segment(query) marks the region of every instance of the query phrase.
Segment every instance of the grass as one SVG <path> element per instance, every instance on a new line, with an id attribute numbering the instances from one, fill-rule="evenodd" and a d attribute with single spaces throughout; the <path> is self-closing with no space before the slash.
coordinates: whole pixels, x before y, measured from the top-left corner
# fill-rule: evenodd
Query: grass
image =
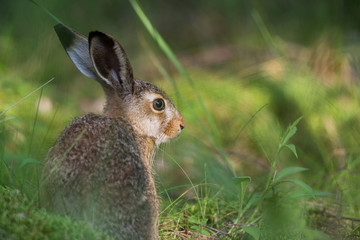
<path id="1" fill-rule="evenodd" d="M 0 186 L 0 207 L 2 210 L 0 218 L 0 239 L 6 239 L 31 240 L 44 239 L 61 240 L 82 239 L 87 240 L 94 239 L 110 240 L 111 238 L 102 233 L 96 233 L 86 222 L 74 222 L 69 217 L 49 215 L 45 210 L 40 210 L 29 201 L 20 191 Z"/>
<path id="2" fill-rule="evenodd" d="M 158 192 L 162 200 L 159 225 L 160 239 L 358 239 L 360 213 L 359 176 L 360 160 L 358 146 L 360 134 L 358 110 L 360 86 L 351 80 L 345 69 L 350 66 L 344 52 L 333 50 L 332 46 L 322 43 L 311 48 L 299 48 L 274 37 L 257 11 L 253 11 L 252 17 L 271 53 L 271 58 L 262 64 L 239 71 L 236 62 L 230 62 L 225 69 L 183 67 L 171 48 L 164 40 L 136 1 L 129 1 L 156 45 L 161 49 L 167 59 L 161 58 L 154 48 L 146 47 L 157 60 L 153 61 L 166 81 L 157 81 L 170 95 L 178 96 L 177 105 L 188 123 L 182 136 L 169 146 L 163 146 L 158 152 L 155 167 Z M 73 116 L 79 115 L 72 104 L 77 101 L 77 90 L 69 89 L 69 101 L 58 107 L 50 97 L 52 92 L 50 85 L 33 94 L 0 117 L 0 175 L 1 193 L 0 204 L 1 208 L 0 235 L 10 238 L 25 239 L 26 234 L 33 233 L 40 239 L 90 239 L 100 235 L 93 233 L 85 223 L 76 223 L 73 227 L 70 218 L 51 215 L 43 211 L 37 195 L 40 187 L 38 182 L 44 156 L 62 129 Z M 2 78 L 0 82 L 0 105 L 3 111 L 37 87 L 22 76 L 14 74 L 11 68 L 2 67 L 0 71 Z M 168 60 L 175 66 L 176 72 L 166 72 L 164 65 Z M 47 98 L 53 106 L 46 111 L 43 102 Z M 81 87 L 88 80 L 81 78 Z M 85 85 L 82 92 L 88 92 Z M 20 223 L 19 216 L 25 220 Z"/>
<path id="3" fill-rule="evenodd" d="M 293 229 L 294 224 L 299 227 L 295 232 L 287 232 L 288 236 L 299 232 L 310 235 L 315 233 L 310 231 L 307 222 L 308 213 L 307 208 L 313 202 L 320 201 L 324 204 L 317 209 L 327 208 L 327 201 L 332 202 L 333 197 L 319 192 L 313 193 L 313 189 L 320 189 L 334 193 L 333 186 L 323 187 L 315 182 L 317 176 L 305 181 L 309 186 L 297 181 L 305 169 L 290 166 L 306 166 L 306 162 L 300 162 L 293 153 L 295 148 L 291 145 L 284 147 L 291 142 L 300 142 L 295 138 L 303 132 L 301 126 L 298 133 L 289 138 L 294 133 L 295 125 L 290 125 L 289 130 L 285 130 L 278 143 L 268 142 L 267 137 L 277 131 L 276 122 L 269 126 L 263 124 L 272 115 L 267 106 L 252 118 L 252 106 L 247 106 L 249 111 L 242 114 L 252 120 L 248 123 L 240 136 L 241 141 L 248 137 L 250 141 L 254 141 L 253 151 L 264 151 L 258 155 L 270 160 L 270 169 L 266 171 L 267 179 L 262 178 L 255 174 L 250 174 L 234 179 L 224 163 L 218 162 L 221 157 L 216 154 L 216 149 L 211 146 L 211 141 L 206 140 L 205 136 L 201 137 L 202 132 L 190 123 L 183 137 L 174 144 L 174 148 L 166 148 L 158 153 L 158 163 L 165 162 L 165 166 L 157 166 L 159 193 L 162 197 L 162 209 L 160 217 L 160 234 L 165 239 L 172 237 L 195 238 L 204 238 L 213 235 L 219 238 L 244 238 L 246 233 L 261 236 L 267 233 L 266 222 L 273 222 L 270 211 L 275 207 L 287 209 L 291 217 L 296 216 L 298 221 L 289 221 L 285 209 L 283 219 L 279 224 L 286 223 L 286 229 Z M 26 149 L 14 136 L 16 123 L 14 118 L 7 118 L 2 124 L 10 138 L 3 137 L 2 141 L 5 145 L 2 164 L 7 166 L 6 174 L 1 174 L 3 182 L 6 175 L 9 179 L 1 184 L 20 189 L 36 201 L 36 184 L 28 182 L 32 177 L 36 177 L 41 168 L 41 160 L 34 157 L 26 158 L 26 154 L 22 154 L 22 149 Z M 350 173 L 358 167 L 359 160 L 353 156 L 347 168 L 327 181 L 333 184 L 343 181 L 344 195 L 343 202 L 352 205 L 344 209 L 344 216 L 356 217 L 352 209 L 357 209 L 357 196 L 347 187 L 355 183 L 357 177 Z M 229 80 L 229 93 L 243 91 L 254 98 L 259 92 L 251 90 L 252 86 L 239 86 L 237 90 L 232 87 L 233 82 Z M 280 176 L 287 172 L 297 174 L 295 179 L 288 175 L 292 181 L 285 181 L 278 185 L 276 181 L 289 180 Z M 31 124 L 35 129 L 35 136 L 43 135 L 37 130 L 42 124 Z M 223 148 L 234 149 L 238 147 L 230 142 Z M 217 101 L 222 107 L 227 99 L 219 97 Z M 179 176 L 180 182 L 173 183 L 171 175 Z M 211 114 L 218 115 L 216 111 L 224 111 L 224 109 L 213 108 Z M 231 158 L 234 164 L 240 164 L 236 156 Z M 223 114 L 224 119 L 215 119 L 219 122 L 230 120 Z M 44 140 L 35 138 L 32 146 Z M 227 135 L 233 138 L 239 136 L 237 132 Z M 38 101 L 35 97 L 33 106 L 35 112 Z M 298 125 L 302 126 L 307 121 L 306 116 Z M 297 155 L 302 159 L 301 149 L 297 148 Z M 22 144 L 29 146 L 30 137 Z M 180 149 L 190 149 L 186 154 Z M 313 200 L 313 194 L 318 198 Z M 307 170 L 312 171 L 311 165 Z M 296 200 L 282 200 L 288 198 Z M 213 93 L 210 88 L 209 95 Z M 39 113 L 38 120 L 42 118 Z M 185 118 L 191 120 L 191 116 Z M 276 148 L 272 151 L 271 146 Z M 295 213 L 290 211 L 296 209 Z M 232 107 L 226 110 L 231 111 Z M 186 93 L 186 88 L 182 90 Z M 300 222 L 301 226 L 296 225 Z M 34 113 L 31 118 L 35 117 Z"/>
<path id="4" fill-rule="evenodd" d="M 185 238 L 214 237 L 239 239 L 249 235 L 256 239 L 276 239 L 279 235 L 284 239 L 327 239 L 324 235 L 307 227 L 305 218 L 306 214 L 305 207 L 308 199 L 328 196 L 332 194 L 315 191 L 301 180 L 288 177 L 307 170 L 301 167 L 288 167 L 275 174 L 276 164 L 283 149 L 287 148 L 297 156 L 295 146 L 287 143 L 296 131 L 296 126 L 301 118 L 289 126 L 281 138 L 266 184 L 262 191 L 249 193 L 247 189 L 251 182 L 251 178 L 247 176 L 233 179 L 234 189 L 226 189 L 217 183 L 212 183 L 205 177 L 204 182 L 196 186 L 192 185 L 184 194 L 174 201 L 168 202 L 161 216 L 165 215 L 163 222 L 163 229 L 170 229 L 164 233 L 165 239 L 176 236 Z M 183 202 L 183 196 L 195 190 L 195 194 L 188 199 L 195 199 L 194 203 L 190 201 Z M 282 187 L 288 183 L 293 184 L 292 188 Z M 173 219 L 178 214 L 178 218 Z M 173 229 L 182 229 L 177 231 Z"/>

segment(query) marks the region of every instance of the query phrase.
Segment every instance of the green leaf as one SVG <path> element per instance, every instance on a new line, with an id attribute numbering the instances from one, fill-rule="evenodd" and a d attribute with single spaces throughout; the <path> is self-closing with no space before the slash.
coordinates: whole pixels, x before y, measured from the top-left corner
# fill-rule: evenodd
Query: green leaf
<path id="1" fill-rule="evenodd" d="M 317 197 L 332 197 L 336 195 L 334 193 L 324 192 L 316 190 L 313 190 L 314 195 Z"/>
<path id="2" fill-rule="evenodd" d="M 27 158 L 23 160 L 20 166 L 20 168 L 24 167 L 25 165 L 33 163 L 40 164 L 42 163 L 38 160 L 33 158 Z"/>
<path id="3" fill-rule="evenodd" d="M 201 231 L 201 228 L 200 227 L 196 225 L 193 225 L 189 228 L 197 231 Z"/>
<path id="4" fill-rule="evenodd" d="M 199 222 L 198 219 L 192 216 L 191 215 L 188 219 L 189 224 L 190 223 L 197 224 Z"/>
<path id="5" fill-rule="evenodd" d="M 284 140 L 282 141 L 282 145 L 285 145 L 292 136 L 294 136 L 297 130 L 298 129 L 294 126 L 295 127 L 292 127 L 286 131 L 288 133 L 284 136 Z"/>
<path id="6" fill-rule="evenodd" d="M 251 236 L 256 240 L 258 240 L 260 237 L 260 229 L 256 227 L 248 226 L 243 226 L 242 228 L 245 232 Z"/>
<path id="7" fill-rule="evenodd" d="M 200 233 L 208 237 L 210 237 L 210 233 L 204 229 L 202 229 L 201 228 Z"/>
<path id="8" fill-rule="evenodd" d="M 201 227 L 202 226 L 206 224 L 208 220 L 207 218 L 203 218 L 200 222 Z"/>
<path id="9" fill-rule="evenodd" d="M 313 198 L 314 194 L 315 196 L 316 197 L 329 197 L 334 195 L 335 194 L 325 192 L 317 191 L 313 190 L 313 194 L 303 190 L 296 190 L 298 191 L 293 191 L 288 194 L 285 198 L 286 199 L 298 199 Z"/>
<path id="10" fill-rule="evenodd" d="M 297 154 L 295 145 L 291 144 L 288 144 L 284 146 L 288 148 L 289 148 L 293 153 L 296 157 L 297 159 L 298 157 L 298 155 Z"/>
<path id="11" fill-rule="evenodd" d="M 285 199 L 313 199 L 317 197 L 315 196 L 314 198 L 314 194 L 311 193 L 303 190 L 303 189 L 300 190 L 291 192 L 291 193 L 287 195 Z"/>
<path id="12" fill-rule="evenodd" d="M 190 229 L 200 232 L 202 234 L 208 236 L 206 237 L 210 237 L 210 233 L 206 230 L 203 228 L 196 225 L 194 225 L 190 227 Z"/>
<path id="13" fill-rule="evenodd" d="M 285 182 L 289 182 L 294 184 L 298 186 L 306 192 L 310 194 L 313 199 L 316 199 L 316 197 L 311 187 L 302 181 L 301 180 L 293 179 L 287 179 L 285 180 L 279 181 L 278 184 L 285 183 Z"/>
<path id="14" fill-rule="evenodd" d="M 273 184 L 275 183 L 286 176 L 301 172 L 309 170 L 306 168 L 294 166 L 293 167 L 289 167 L 282 170 L 278 173 Z"/>
<path id="15" fill-rule="evenodd" d="M 290 125 L 285 132 L 283 139 L 284 140 L 280 143 L 283 145 L 287 145 L 286 144 L 290 138 L 294 136 L 297 130 L 297 128 L 296 127 L 298 123 L 302 120 L 303 116 L 301 116 Z"/>
<path id="16" fill-rule="evenodd" d="M 305 190 L 295 190 L 297 191 L 292 191 L 283 198 L 287 200 L 302 199 L 306 199 L 314 197 L 310 193 L 303 191 Z"/>
<path id="17" fill-rule="evenodd" d="M 300 117 L 296 120 L 293 122 L 292 126 L 297 126 L 299 122 L 303 119 L 303 116 Z"/>
<path id="18" fill-rule="evenodd" d="M 247 176 L 241 176 L 239 177 L 234 177 L 233 179 L 235 184 L 236 184 L 245 183 L 243 182 L 247 183 L 251 182 L 251 177 Z"/>

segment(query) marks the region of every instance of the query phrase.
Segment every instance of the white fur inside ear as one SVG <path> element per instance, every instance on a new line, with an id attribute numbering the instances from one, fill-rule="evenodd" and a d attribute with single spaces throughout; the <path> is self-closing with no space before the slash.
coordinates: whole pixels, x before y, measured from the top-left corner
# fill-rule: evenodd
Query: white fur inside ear
<path id="1" fill-rule="evenodd" d="M 66 50 L 69 56 L 75 65 L 80 71 L 80 72 L 86 76 L 95 80 L 99 78 L 98 74 L 97 74 L 90 57 L 88 46 L 88 43 L 86 39 L 78 38 L 74 40 L 72 46 L 66 49 Z"/>
<path id="2" fill-rule="evenodd" d="M 109 78 L 114 79 L 112 80 L 116 80 L 116 82 L 119 82 L 118 76 L 115 70 L 113 69 L 111 69 L 110 72 Z M 113 85 L 108 79 L 104 78 L 102 79 L 109 85 L 114 87 Z"/>
<path id="3" fill-rule="evenodd" d="M 97 70 L 96 66 L 93 65 L 98 77 L 98 79 L 102 79 L 100 80 L 102 81 L 109 85 L 113 87 L 113 84 Z M 111 70 L 110 73 L 109 77 L 112 77 L 113 79 L 117 79 L 117 78 L 116 74 L 114 70 Z"/>
<path id="4" fill-rule="evenodd" d="M 114 46 L 114 50 L 119 59 L 120 65 L 124 66 L 120 68 L 120 77 L 122 82 L 125 82 L 127 80 L 126 77 L 127 75 L 128 77 L 128 70 L 125 66 L 127 65 L 125 64 L 127 61 L 127 57 L 126 57 L 118 44 L 115 44 Z"/>

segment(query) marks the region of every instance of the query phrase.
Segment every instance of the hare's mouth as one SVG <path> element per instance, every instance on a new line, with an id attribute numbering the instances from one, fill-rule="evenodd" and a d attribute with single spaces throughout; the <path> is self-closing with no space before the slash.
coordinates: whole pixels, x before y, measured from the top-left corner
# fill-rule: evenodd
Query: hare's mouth
<path id="1" fill-rule="evenodd" d="M 172 120 L 167 124 L 167 125 L 164 131 L 164 135 L 166 135 L 168 139 L 172 139 L 178 137 L 180 134 L 183 128 L 184 128 L 184 124 L 180 122 L 176 119 Z"/>
<path id="2" fill-rule="evenodd" d="M 177 130 L 174 129 L 173 131 L 171 131 L 164 134 L 167 136 L 168 140 L 170 140 L 178 137 L 181 133 L 181 129 L 180 128 Z"/>
<path id="3" fill-rule="evenodd" d="M 179 136 L 181 132 L 181 130 L 177 131 L 179 132 L 172 132 L 171 134 L 167 133 L 160 134 L 162 135 L 158 137 L 155 142 L 157 146 L 158 145 L 162 143 L 169 142 L 169 141 L 178 137 L 179 137 Z"/>

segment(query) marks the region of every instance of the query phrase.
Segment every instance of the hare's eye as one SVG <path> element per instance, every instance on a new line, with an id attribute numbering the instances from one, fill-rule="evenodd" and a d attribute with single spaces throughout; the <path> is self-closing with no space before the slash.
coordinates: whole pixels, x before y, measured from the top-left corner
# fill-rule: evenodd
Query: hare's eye
<path id="1" fill-rule="evenodd" d="M 159 98 L 157 100 L 156 98 L 153 102 L 153 108 L 158 111 L 161 111 L 165 109 L 165 103 L 163 99 Z"/>

